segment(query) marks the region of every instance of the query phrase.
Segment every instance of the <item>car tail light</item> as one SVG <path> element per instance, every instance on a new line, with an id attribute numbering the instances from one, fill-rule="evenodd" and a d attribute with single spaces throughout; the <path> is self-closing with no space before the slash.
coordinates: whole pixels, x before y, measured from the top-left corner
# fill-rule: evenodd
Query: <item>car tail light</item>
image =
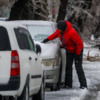
<path id="1" fill-rule="evenodd" d="M 17 51 L 12 51 L 11 56 L 11 76 L 20 75 L 20 67 L 19 56 Z"/>

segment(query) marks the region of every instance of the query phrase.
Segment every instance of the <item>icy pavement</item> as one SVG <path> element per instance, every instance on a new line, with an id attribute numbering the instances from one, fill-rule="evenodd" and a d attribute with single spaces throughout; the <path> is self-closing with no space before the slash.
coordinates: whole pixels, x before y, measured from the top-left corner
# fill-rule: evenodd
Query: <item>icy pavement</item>
<path id="1" fill-rule="evenodd" d="M 54 92 L 46 90 L 45 95 L 45 100 L 100 100 L 100 60 L 98 61 L 93 62 L 87 61 L 83 61 L 83 67 L 87 81 L 87 84 L 88 88 L 86 89 L 80 89 L 79 86 L 80 86 L 76 72 L 74 64 L 73 65 L 73 88 L 71 89 L 62 89 L 58 91 L 52 91 Z M 99 56 L 99 60 L 100 58 L 100 50 L 99 52 L 98 48 L 91 48 L 92 45 L 90 45 L 86 43 L 84 43 L 84 47 L 85 46 L 83 54 L 85 55 L 84 58 L 88 55 L 88 51 L 91 51 L 89 52 L 90 58 L 92 57 Z"/>
<path id="2" fill-rule="evenodd" d="M 71 89 L 61 89 L 58 91 L 53 91 L 53 92 L 48 89 L 46 89 L 45 94 L 45 100 L 100 100 L 100 61 L 91 62 L 89 61 L 83 61 L 83 67 L 87 81 L 88 89 L 79 89 L 79 85 L 80 87 L 78 79 L 74 65 L 73 66 L 73 88 Z M 99 52 L 97 48 L 91 48 L 91 45 L 89 45 L 85 43 L 85 47 L 86 47 L 84 50 L 84 55 L 86 55 L 88 54 L 88 51 L 90 51 L 90 56 L 94 57 L 95 56 L 100 55 L 100 50 Z M 87 56 L 83 56 L 85 57 Z"/>
<path id="3" fill-rule="evenodd" d="M 83 67 L 87 81 L 88 89 L 79 89 L 79 83 L 75 68 L 73 65 L 73 88 L 71 89 L 62 89 L 58 91 L 52 91 L 54 92 L 50 91 L 46 91 L 45 94 L 45 100 L 100 100 L 100 62 L 94 62 L 84 61 L 83 63 Z"/>

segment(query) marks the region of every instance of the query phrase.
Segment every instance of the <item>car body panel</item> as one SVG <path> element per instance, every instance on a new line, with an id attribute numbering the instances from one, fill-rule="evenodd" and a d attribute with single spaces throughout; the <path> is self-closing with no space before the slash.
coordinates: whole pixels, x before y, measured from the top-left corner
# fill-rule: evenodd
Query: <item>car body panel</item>
<path id="1" fill-rule="evenodd" d="M 30 93 L 29 93 L 30 95 L 37 94 L 40 88 L 43 76 L 43 65 L 41 63 L 42 60 L 41 60 L 39 55 L 38 54 L 37 55 L 35 51 L 23 49 L 20 49 L 15 33 L 14 28 L 18 28 L 20 27 L 26 30 L 28 29 L 24 26 L 23 25 L 12 22 L 2 22 L 1 20 L 0 25 L 1 26 L 5 27 L 8 33 L 10 43 L 11 47 L 11 50 L 4 51 L 0 51 L 0 60 L 1 58 L 0 63 L 0 86 L 5 85 L 6 87 L 4 90 L 1 88 L 0 87 L 1 91 L 0 89 L 0 95 L 7 96 L 12 96 L 16 97 L 20 96 L 26 83 L 26 80 L 29 74 L 30 77 L 29 78 L 29 83 Z M 20 65 L 20 74 L 19 83 L 20 81 L 19 85 L 21 86 L 15 90 L 10 90 L 10 88 L 6 90 L 7 87 L 7 83 L 8 84 L 11 78 L 10 74 L 11 68 L 11 53 L 14 49 L 15 50 L 18 52 Z M 32 76 L 36 76 L 40 75 L 42 77 L 38 77 L 38 80 L 37 77 L 36 77 L 32 79 Z M 35 58 L 38 58 L 37 62 L 36 60 L 35 62 Z M 29 57 L 31 57 L 31 60 L 29 60 Z M 16 86 L 16 82 L 14 85 Z"/>
<path id="2" fill-rule="evenodd" d="M 10 74 L 11 60 L 11 51 L 1 51 L 0 54 L 0 84 L 7 84 L 10 78 Z M 7 59 L 9 60 L 6 60 Z"/>

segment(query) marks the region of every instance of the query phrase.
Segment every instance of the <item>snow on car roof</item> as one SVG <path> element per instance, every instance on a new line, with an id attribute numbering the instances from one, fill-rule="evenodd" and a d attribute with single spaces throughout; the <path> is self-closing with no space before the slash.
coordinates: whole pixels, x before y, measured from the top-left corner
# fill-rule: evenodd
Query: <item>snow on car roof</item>
<path id="1" fill-rule="evenodd" d="M 13 22 L 18 22 L 22 24 L 35 25 L 46 25 L 57 24 L 55 22 L 49 21 L 37 20 L 39 21 L 33 20 L 29 20 L 28 21 L 26 20 L 21 21 L 23 20 L 17 20 L 19 21 L 15 21 Z"/>
<path id="2" fill-rule="evenodd" d="M 17 27 L 18 26 L 23 27 L 27 29 L 25 26 L 19 23 L 17 23 L 9 21 L 0 21 L 0 25 L 3 26 L 9 27 L 9 25 L 13 27 Z"/>
<path id="3" fill-rule="evenodd" d="M 5 17 L 0 17 L 0 21 L 6 21 L 7 18 Z"/>

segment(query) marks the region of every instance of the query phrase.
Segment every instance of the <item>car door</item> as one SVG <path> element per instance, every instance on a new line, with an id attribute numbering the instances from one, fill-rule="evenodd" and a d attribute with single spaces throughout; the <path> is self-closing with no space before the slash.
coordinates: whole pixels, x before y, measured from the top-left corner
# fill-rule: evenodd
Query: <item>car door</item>
<path id="1" fill-rule="evenodd" d="M 31 80 L 31 84 L 30 82 L 31 87 L 30 90 L 32 90 L 32 91 L 37 89 L 37 86 L 36 81 L 39 76 L 37 74 L 37 66 L 38 60 L 37 56 L 35 52 L 35 47 L 34 42 L 33 42 L 29 33 L 30 32 L 27 32 L 27 36 L 30 47 L 30 50 L 31 54 L 29 58 L 31 66 L 30 66 Z M 33 84 L 35 81 L 35 87 Z M 35 72 L 34 73 L 34 71 L 35 71 Z"/>
<path id="2" fill-rule="evenodd" d="M 42 65 L 41 64 L 42 60 L 40 60 L 40 58 L 38 54 L 36 54 L 35 49 L 34 41 L 32 39 L 30 35 L 26 35 L 28 36 L 28 40 L 32 51 L 34 56 L 33 58 L 35 61 L 36 70 L 36 74 L 33 76 L 31 77 L 36 79 L 36 89 L 40 86 L 41 82 L 42 74 Z M 34 70 L 34 65 L 33 68 L 32 70 Z"/>
<path id="3" fill-rule="evenodd" d="M 37 54 L 37 63 L 36 61 L 37 65 L 37 72 L 38 78 L 36 80 L 36 85 L 37 87 L 41 86 L 41 83 L 43 71 L 41 70 L 43 70 L 42 67 L 42 59 L 40 58 L 40 54 Z"/>
<path id="4" fill-rule="evenodd" d="M 22 53 L 23 53 L 24 57 L 23 59 L 27 58 L 26 59 L 24 63 L 25 63 L 25 66 L 28 67 L 28 69 L 30 69 L 29 75 L 30 75 L 30 85 L 29 86 L 31 86 L 29 87 L 31 92 L 36 89 L 36 74 L 37 74 L 36 58 L 37 58 L 37 56 L 36 53 L 34 52 L 35 51 L 34 45 L 30 43 L 30 41 L 29 41 L 29 33 L 28 30 L 24 29 L 24 28 L 19 27 L 18 30 L 20 33 L 21 36 L 17 36 L 17 37 L 21 37 L 20 41 L 19 42 L 21 43 L 19 45 L 20 48 L 22 49 L 24 49 Z M 23 47 L 20 47 L 21 44 L 22 44 Z M 20 42 L 21 40 L 22 42 Z M 22 43 L 23 42 L 23 44 Z M 32 45 L 32 46 L 31 46 Z M 21 57 L 22 58 L 22 57 Z M 27 65 L 27 66 L 26 66 Z"/>

